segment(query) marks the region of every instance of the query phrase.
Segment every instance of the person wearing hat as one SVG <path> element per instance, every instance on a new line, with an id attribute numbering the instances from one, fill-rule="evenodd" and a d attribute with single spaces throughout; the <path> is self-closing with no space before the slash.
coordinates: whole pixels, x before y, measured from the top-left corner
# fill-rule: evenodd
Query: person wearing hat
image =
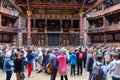
<path id="1" fill-rule="evenodd" d="M 11 80 L 12 73 L 14 64 L 12 60 L 10 59 L 11 55 L 11 51 L 7 51 L 5 55 L 4 63 L 4 67 L 3 68 L 6 73 L 6 80 Z"/>
<path id="2" fill-rule="evenodd" d="M 55 80 L 57 73 L 57 65 L 58 67 L 57 62 L 57 52 L 54 48 L 50 54 L 49 58 L 49 62 L 51 69 L 51 76 L 50 80 Z"/>

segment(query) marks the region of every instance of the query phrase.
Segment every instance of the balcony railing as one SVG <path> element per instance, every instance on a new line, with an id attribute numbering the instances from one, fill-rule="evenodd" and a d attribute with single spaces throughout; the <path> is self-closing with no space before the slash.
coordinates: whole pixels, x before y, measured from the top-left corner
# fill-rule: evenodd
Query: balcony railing
<path id="1" fill-rule="evenodd" d="M 115 11 L 120 10 L 120 3 L 118 4 L 117 4 L 111 7 L 105 9 L 104 14 L 107 14 Z"/>
<path id="2" fill-rule="evenodd" d="M 101 32 L 105 32 L 105 28 L 104 27 L 100 27 L 100 28 L 88 29 L 88 33 L 96 33 Z"/>
<path id="3" fill-rule="evenodd" d="M 113 24 L 115 25 L 108 26 L 106 27 L 106 31 L 119 31 L 120 29 L 120 24 Z"/>
<path id="4" fill-rule="evenodd" d="M 95 17 L 104 15 L 104 13 L 101 9 L 100 11 L 98 11 L 87 14 L 89 16 L 86 18 L 94 18 Z"/>
<path id="5" fill-rule="evenodd" d="M 63 32 L 69 32 L 70 31 L 69 28 L 63 28 Z"/>
<path id="6" fill-rule="evenodd" d="M 103 12 L 103 10 L 92 12 L 88 14 L 88 18 L 93 18 L 99 16 L 100 16 L 113 12 L 120 10 L 120 4 L 117 4 L 115 5 L 105 9 Z"/>
<path id="7" fill-rule="evenodd" d="M 17 32 L 17 28 L 8 27 L 6 26 L 2 26 L 1 28 L 0 26 L 0 31 L 3 32 L 15 32 L 16 33 Z"/>
<path id="8" fill-rule="evenodd" d="M 0 10 L 0 12 L 6 14 L 10 15 L 15 16 L 17 17 L 18 15 L 16 11 L 13 11 L 9 9 L 1 7 Z"/>
<path id="9" fill-rule="evenodd" d="M 79 32 L 79 28 L 63 28 L 62 31 L 65 32 L 70 33 L 68 32 L 73 33 L 78 33 Z M 31 32 L 34 33 L 45 32 L 45 28 L 31 28 Z M 47 32 L 57 32 L 58 33 L 59 32 L 60 34 L 60 30 L 58 31 L 51 31 L 47 30 Z M 27 29 L 26 28 L 26 30 L 27 30 Z"/>
<path id="10" fill-rule="evenodd" d="M 31 31 L 34 33 L 40 32 L 44 32 L 46 30 L 43 28 L 31 28 Z"/>
<path id="11" fill-rule="evenodd" d="M 97 33 L 101 32 L 99 33 L 103 32 L 116 31 L 120 31 L 120 24 L 116 24 L 112 25 L 104 27 L 96 28 L 92 29 L 88 29 L 88 33 Z"/>

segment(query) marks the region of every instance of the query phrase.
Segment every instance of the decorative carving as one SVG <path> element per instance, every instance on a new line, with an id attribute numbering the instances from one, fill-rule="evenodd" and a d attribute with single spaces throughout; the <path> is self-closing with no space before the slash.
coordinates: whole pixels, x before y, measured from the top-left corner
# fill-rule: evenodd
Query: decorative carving
<path id="1" fill-rule="evenodd" d="M 27 10 L 27 15 L 30 16 L 31 16 L 32 13 L 31 10 Z"/>

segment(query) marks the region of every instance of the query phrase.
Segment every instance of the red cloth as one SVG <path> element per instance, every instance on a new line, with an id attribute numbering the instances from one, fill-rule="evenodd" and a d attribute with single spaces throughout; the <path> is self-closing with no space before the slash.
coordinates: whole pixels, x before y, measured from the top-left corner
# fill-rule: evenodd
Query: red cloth
<path id="1" fill-rule="evenodd" d="M 33 64 L 28 64 L 28 76 L 31 76 L 31 73 L 33 68 Z"/>

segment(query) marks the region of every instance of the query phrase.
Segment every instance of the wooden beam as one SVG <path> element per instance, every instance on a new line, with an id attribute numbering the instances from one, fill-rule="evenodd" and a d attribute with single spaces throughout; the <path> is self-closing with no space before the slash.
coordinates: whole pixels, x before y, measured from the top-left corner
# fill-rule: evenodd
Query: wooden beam
<path id="1" fill-rule="evenodd" d="M 94 8 L 104 1 L 105 0 L 97 0 L 95 4 L 90 8 L 86 11 L 85 10 L 85 14 L 86 14 L 92 10 Z"/>
<path id="2" fill-rule="evenodd" d="M 59 4 L 47 3 L 41 3 L 37 4 L 33 3 L 30 3 L 30 6 L 45 7 L 47 6 L 48 7 L 79 7 L 83 5 L 81 4 Z M 27 6 L 26 3 L 17 3 L 17 2 L 15 3 L 19 6 Z M 93 6 L 89 4 L 85 4 L 84 7 L 84 8 L 88 8 Z"/>
<path id="3" fill-rule="evenodd" d="M 84 0 L 82 6 L 81 11 L 83 11 L 85 3 L 86 0 Z"/>
<path id="4" fill-rule="evenodd" d="M 16 4 L 14 0 L 8 0 L 19 12 L 23 15 L 25 15 L 22 9 L 18 6 Z"/>

